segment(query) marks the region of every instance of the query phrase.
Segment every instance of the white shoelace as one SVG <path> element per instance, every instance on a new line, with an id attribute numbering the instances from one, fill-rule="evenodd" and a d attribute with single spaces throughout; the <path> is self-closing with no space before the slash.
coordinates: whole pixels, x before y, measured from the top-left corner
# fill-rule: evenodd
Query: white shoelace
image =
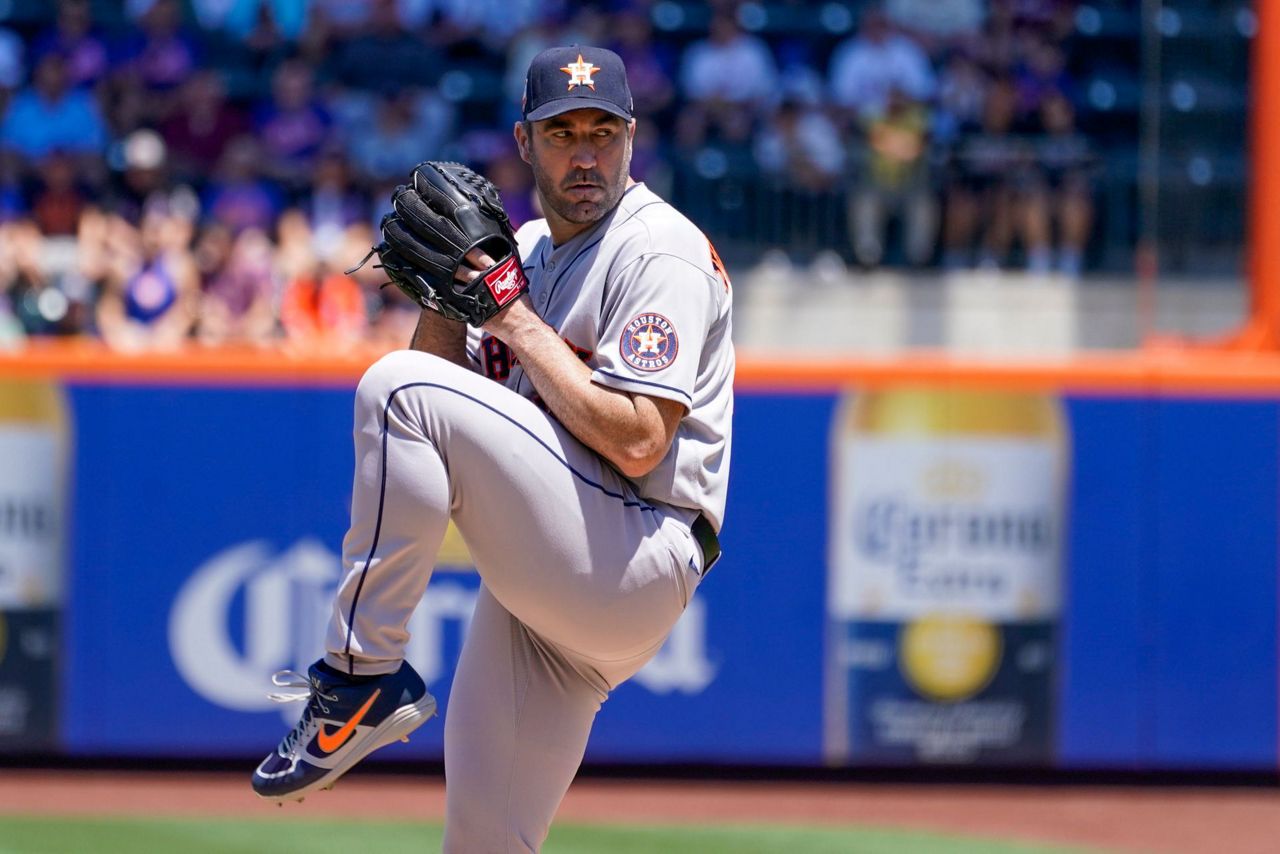
<path id="1" fill-rule="evenodd" d="M 314 700 L 314 707 L 318 707 L 321 712 L 328 714 L 330 710 L 324 701 L 335 702 L 339 699 L 336 694 L 328 694 L 321 692 L 316 684 L 305 675 L 292 670 L 281 670 L 272 675 L 272 682 L 276 687 L 294 689 L 286 692 L 269 692 L 267 697 L 275 702 L 284 703 L 308 700 Z M 309 702 L 297 725 L 285 738 L 280 747 L 283 756 L 290 754 L 298 743 L 306 744 L 318 726 L 313 710 L 313 704 Z"/>
<path id="2" fill-rule="evenodd" d="M 272 677 L 272 684 L 280 688 L 305 689 L 300 691 L 280 692 L 271 692 L 266 695 L 273 701 L 283 703 L 309 699 L 315 687 L 306 675 L 287 669 L 275 672 Z M 337 700 L 336 696 L 316 694 L 328 700 Z"/>

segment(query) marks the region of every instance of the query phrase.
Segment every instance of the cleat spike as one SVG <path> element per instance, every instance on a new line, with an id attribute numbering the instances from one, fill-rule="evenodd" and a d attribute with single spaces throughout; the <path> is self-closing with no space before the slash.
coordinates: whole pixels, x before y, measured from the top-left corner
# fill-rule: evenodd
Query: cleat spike
<path id="1" fill-rule="evenodd" d="M 281 801 L 277 801 L 276 804 L 278 808 L 283 808 L 283 802 Z"/>
<path id="2" fill-rule="evenodd" d="M 409 739 L 408 735 L 403 735 L 400 739 L 401 742 L 405 743 L 409 743 Z"/>

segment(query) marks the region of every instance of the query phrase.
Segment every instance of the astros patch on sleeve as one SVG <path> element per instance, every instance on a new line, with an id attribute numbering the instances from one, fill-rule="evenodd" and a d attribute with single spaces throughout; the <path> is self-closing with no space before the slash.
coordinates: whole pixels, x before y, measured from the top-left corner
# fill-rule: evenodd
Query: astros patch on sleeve
<path id="1" fill-rule="evenodd" d="M 610 287 L 618 298 L 604 319 L 593 381 L 609 387 L 675 400 L 690 406 L 701 355 L 714 311 L 715 279 L 684 258 L 656 253 L 642 255 L 627 265 Z"/>

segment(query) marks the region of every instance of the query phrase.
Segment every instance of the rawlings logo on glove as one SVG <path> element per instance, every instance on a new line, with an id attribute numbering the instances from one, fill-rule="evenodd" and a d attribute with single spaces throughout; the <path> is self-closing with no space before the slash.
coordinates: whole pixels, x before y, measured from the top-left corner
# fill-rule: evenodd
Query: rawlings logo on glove
<path id="1" fill-rule="evenodd" d="M 514 255 L 493 268 L 490 272 L 484 275 L 484 279 L 496 304 L 500 307 L 504 306 L 513 300 L 529 286 L 523 271 L 519 258 Z"/>
<path id="2" fill-rule="evenodd" d="M 410 185 L 399 185 L 392 195 L 394 212 L 385 215 L 381 223 L 382 240 L 353 271 L 360 268 L 375 251 L 391 282 L 416 302 L 451 319 L 479 327 L 528 289 L 511 225 L 493 183 L 459 163 L 427 161 L 414 168 Z M 465 262 L 466 254 L 477 249 L 497 261 L 468 281 L 458 279 L 458 270 L 472 270 Z"/>

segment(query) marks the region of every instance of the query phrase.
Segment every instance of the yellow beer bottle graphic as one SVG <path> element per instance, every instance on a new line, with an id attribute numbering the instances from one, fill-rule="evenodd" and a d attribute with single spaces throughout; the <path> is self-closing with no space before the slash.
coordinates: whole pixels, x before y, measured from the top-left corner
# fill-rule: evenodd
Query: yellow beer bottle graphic
<path id="1" fill-rule="evenodd" d="M 825 721 L 825 752 L 830 762 L 920 763 L 1046 762 L 1051 758 L 1068 440 L 1060 403 L 1048 394 L 903 387 L 846 396 L 838 407 L 832 433 Z"/>
<path id="2" fill-rule="evenodd" d="M 60 389 L 50 381 L 0 380 L 0 747 L 19 746 L 26 750 L 52 744 L 56 726 L 55 693 L 57 658 L 57 622 L 63 599 L 63 558 L 65 546 L 65 489 L 69 439 L 67 409 Z"/>

